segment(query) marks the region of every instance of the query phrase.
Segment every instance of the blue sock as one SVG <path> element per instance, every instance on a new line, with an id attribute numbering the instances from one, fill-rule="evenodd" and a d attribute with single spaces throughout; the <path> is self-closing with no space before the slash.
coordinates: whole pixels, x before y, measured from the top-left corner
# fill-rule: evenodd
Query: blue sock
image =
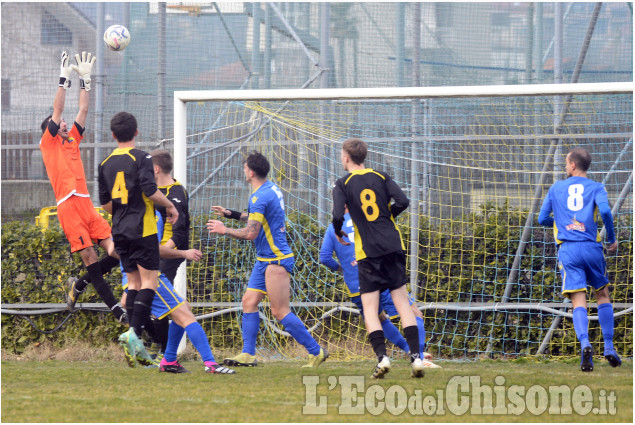
<path id="1" fill-rule="evenodd" d="M 164 355 L 165 361 L 169 362 L 173 362 L 177 360 L 177 350 L 184 333 L 185 329 L 178 325 L 173 321 L 169 324 L 168 333 L 168 341 Z"/>
<path id="2" fill-rule="evenodd" d="M 243 313 L 242 322 L 243 346 L 242 352 L 247 353 L 251 355 L 255 355 L 255 351 L 257 338 L 259 330 L 259 312 L 255 312 L 251 313 Z"/>
<path id="3" fill-rule="evenodd" d="M 588 337 L 588 322 L 587 309 L 584 307 L 578 307 L 573 310 L 573 318 L 574 328 L 581 345 L 581 348 L 584 348 L 590 345 Z"/>
<path id="4" fill-rule="evenodd" d="M 204 331 L 201 325 L 197 322 L 193 322 L 185 328 L 185 332 L 192 343 L 201 356 L 203 362 L 212 361 L 210 362 L 215 362 L 215 359 L 212 353 L 207 336 Z"/>
<path id="5" fill-rule="evenodd" d="M 284 327 L 287 332 L 289 332 L 294 339 L 304 346 L 311 355 L 318 355 L 320 352 L 320 347 L 316 340 L 312 337 L 303 323 L 294 313 L 291 312 L 283 318 L 280 322 Z"/>
<path id="6" fill-rule="evenodd" d="M 423 353 L 425 349 L 425 341 L 426 333 L 425 331 L 423 318 L 417 316 L 416 318 L 418 330 L 419 332 L 419 344 L 420 358 L 422 359 L 424 358 Z"/>
<path id="7" fill-rule="evenodd" d="M 381 324 L 384 334 L 385 338 L 392 342 L 395 345 L 407 353 L 409 352 L 409 348 L 407 343 L 401 334 L 398 329 L 389 319 L 385 319 Z"/>
<path id="8" fill-rule="evenodd" d="M 601 328 L 604 341 L 604 348 L 605 352 L 614 350 L 613 342 L 614 330 L 614 311 L 611 303 L 605 303 L 598 305 L 597 311 L 598 309 L 598 317 Z"/>

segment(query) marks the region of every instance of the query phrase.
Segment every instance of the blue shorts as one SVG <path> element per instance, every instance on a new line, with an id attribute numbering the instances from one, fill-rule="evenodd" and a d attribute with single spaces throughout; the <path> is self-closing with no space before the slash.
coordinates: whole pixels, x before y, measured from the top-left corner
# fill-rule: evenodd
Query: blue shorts
<path id="1" fill-rule="evenodd" d="M 176 292 L 172 284 L 163 273 L 159 274 L 157 289 L 153 301 L 151 310 L 151 314 L 158 319 L 162 319 L 170 314 L 186 302 Z M 122 281 L 122 285 L 126 293 L 128 285 L 125 273 Z"/>
<path id="2" fill-rule="evenodd" d="M 265 275 L 266 268 L 270 265 L 279 265 L 284 267 L 288 273 L 292 274 L 293 269 L 295 262 L 295 258 L 293 257 L 278 260 L 262 261 L 257 261 L 252 271 L 248 284 L 247 290 L 255 291 L 267 294 Z"/>
<path id="3" fill-rule="evenodd" d="M 563 242 L 560 246 L 558 252 L 559 267 L 562 278 L 562 294 L 567 294 L 575 292 L 586 291 L 587 284 L 591 286 L 597 291 L 609 284 L 602 244 L 598 242 L 589 241 L 587 242 Z"/>
<path id="4" fill-rule="evenodd" d="M 380 293 L 379 309 L 378 314 L 380 314 L 383 310 L 389 318 L 393 319 L 399 316 L 396 308 L 392 300 L 389 290 L 385 290 Z M 361 300 L 361 296 L 356 296 L 351 298 L 351 301 L 355 304 L 363 317 L 363 306 Z M 410 305 L 413 305 L 415 302 L 412 296 L 409 293 L 408 296 Z"/>

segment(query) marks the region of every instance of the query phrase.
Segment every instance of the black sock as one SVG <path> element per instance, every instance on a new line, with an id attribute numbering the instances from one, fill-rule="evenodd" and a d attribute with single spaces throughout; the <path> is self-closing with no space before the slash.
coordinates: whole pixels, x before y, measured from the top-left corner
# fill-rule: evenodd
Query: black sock
<path id="1" fill-rule="evenodd" d="M 167 347 L 168 333 L 170 324 L 169 320 L 169 316 L 167 316 L 162 319 L 153 319 L 153 323 L 157 337 L 157 339 L 161 345 L 161 349 L 164 354 Z"/>
<path id="2" fill-rule="evenodd" d="M 154 343 L 160 344 L 160 342 L 158 339 L 157 334 L 155 328 L 153 324 L 153 318 L 150 316 L 148 316 L 144 326 L 144 329 L 148 336 L 149 336 L 149 340 L 153 342 Z"/>
<path id="3" fill-rule="evenodd" d="M 133 317 L 134 309 L 134 302 L 139 291 L 138 290 L 134 290 L 128 289 L 127 293 L 126 304 L 126 309 L 129 323 L 131 323 L 131 318 Z"/>
<path id="4" fill-rule="evenodd" d="M 419 333 L 418 326 L 414 325 L 415 326 L 410 326 L 403 328 L 404 335 L 409 347 L 414 347 L 419 347 Z M 410 359 L 412 363 L 416 358 L 421 358 L 417 349 L 413 351 L 411 348 L 410 353 Z"/>
<path id="5" fill-rule="evenodd" d="M 375 353 L 380 362 L 385 355 L 386 357 L 386 345 L 383 330 L 379 330 L 369 333 L 369 339 Z"/>
<path id="6" fill-rule="evenodd" d="M 107 274 L 111 271 L 113 267 L 119 265 L 119 260 L 113 257 L 107 255 L 101 258 L 98 262 L 101 270 L 102 276 Z M 79 277 L 77 281 L 75 286 L 78 291 L 83 291 L 88 285 L 93 280 L 88 272 L 83 275 Z"/>
<path id="7" fill-rule="evenodd" d="M 130 326 L 134 329 L 137 336 L 141 336 L 146 323 L 150 315 L 152 302 L 155 295 L 155 291 L 151 289 L 141 289 L 136 296 L 134 302 L 134 309 L 133 314 L 130 318 Z"/>
<path id="8" fill-rule="evenodd" d="M 87 267 L 88 274 L 96 291 L 116 317 L 118 321 L 123 313 L 123 309 L 117 305 L 117 301 L 108 283 L 104 280 L 99 261 L 98 263 L 94 263 Z"/>

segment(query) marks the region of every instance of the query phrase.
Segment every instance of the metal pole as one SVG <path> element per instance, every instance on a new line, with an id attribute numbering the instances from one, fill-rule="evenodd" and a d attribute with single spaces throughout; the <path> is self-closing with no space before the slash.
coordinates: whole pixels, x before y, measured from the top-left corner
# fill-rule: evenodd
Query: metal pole
<path id="1" fill-rule="evenodd" d="M 419 255 L 418 257 L 419 243 L 419 225 L 420 203 L 419 175 L 418 164 L 416 160 L 419 156 L 418 147 L 419 143 L 414 141 L 411 144 L 411 168 L 410 195 L 411 199 L 410 226 L 410 281 L 411 291 L 414 292 L 416 298 L 421 290 L 418 285 Z M 417 87 L 421 86 L 420 71 L 421 29 L 421 3 L 413 3 L 413 39 L 412 86 Z M 418 133 L 421 108 L 419 101 L 415 98 L 412 105 L 412 112 L 411 133 L 414 138 Z M 426 153 L 430 142 L 425 140 L 424 145 L 424 202 L 427 202 L 427 181 L 426 176 L 427 170 Z M 423 204 L 423 211 L 427 211 L 427 206 Z"/>
<path id="2" fill-rule="evenodd" d="M 157 130 L 158 132 L 157 139 L 162 139 L 166 137 L 166 113 L 167 109 L 166 100 L 166 82 L 167 68 L 165 40 L 166 40 L 166 2 L 158 2 L 158 27 L 157 31 L 158 49 L 158 67 L 157 80 L 158 102 L 158 125 Z"/>
<path id="3" fill-rule="evenodd" d="M 254 76 L 252 80 L 252 89 L 259 89 L 259 80 L 261 75 L 260 58 L 260 28 L 261 10 L 259 1 L 252 4 L 253 9 L 252 12 L 252 60 L 251 69 Z"/>
<path id="4" fill-rule="evenodd" d="M 554 84 L 561 84 L 563 81 L 562 69 L 563 55 L 563 20 L 562 16 L 563 8 L 563 3 L 555 3 L 554 20 L 554 32 Z M 554 119 L 554 131 L 556 126 L 558 126 L 557 117 L 562 116 L 563 96 L 554 96 L 554 115 L 556 119 Z M 558 140 L 553 161 L 555 165 L 560 157 L 562 156 L 561 140 Z M 554 166 L 553 175 L 553 181 L 557 181 L 562 172 L 557 171 Z"/>
<path id="5" fill-rule="evenodd" d="M 536 66 L 536 73 L 534 81 L 538 83 L 542 83 L 544 65 L 541 59 L 542 55 L 543 41 L 543 2 L 537 2 L 535 8 L 535 21 L 536 25 L 535 36 L 535 52 L 534 57 L 537 61 Z M 543 116 L 542 111 L 544 109 L 539 99 L 534 99 L 534 114 L 532 118 L 533 126 L 538 136 L 541 131 L 542 127 L 543 126 L 539 125 L 541 117 Z M 534 150 L 535 158 L 540 158 L 542 155 L 542 146 L 539 145 L 538 138 L 534 142 L 535 149 Z M 536 161 L 533 171 L 538 171 L 540 164 Z"/>
<path id="6" fill-rule="evenodd" d="M 547 59 L 554 45 L 555 41 L 555 37 L 551 40 L 549 45 L 545 51 L 543 56 L 542 57 L 542 62 L 544 65 L 544 63 Z M 561 21 L 565 21 L 568 17 L 570 11 L 574 4 L 572 1 L 567 7 L 567 9 L 564 14 L 564 17 L 562 14 L 562 8 L 560 8 L 560 11 Z"/>
<path id="7" fill-rule="evenodd" d="M 122 72 L 124 88 L 124 93 L 129 93 L 129 80 L 128 63 L 130 59 L 126 53 L 124 56 L 122 63 Z M 131 3 L 123 3 L 123 18 L 124 26 L 130 30 Z M 129 100 L 130 96 L 126 95 L 127 96 L 122 96 L 122 100 L 123 110 L 128 112 L 129 106 Z"/>
<path id="8" fill-rule="evenodd" d="M 524 84 L 531 84 L 532 80 L 533 72 L 533 57 L 534 27 L 533 19 L 534 17 L 534 3 L 530 3 L 527 12 L 527 30 L 528 34 L 527 39 L 526 54 L 525 79 Z"/>
<path id="9" fill-rule="evenodd" d="M 320 17 L 320 69 L 327 70 L 320 75 L 320 88 L 324 89 L 329 87 L 329 75 L 333 70 L 329 70 L 329 62 L 330 16 L 330 4 L 325 2 L 320 5 L 321 12 Z M 318 222 L 321 224 L 326 224 L 327 200 L 329 197 L 329 185 L 320 185 L 320 189 L 318 193 Z M 318 182 L 324 182 L 326 177 L 326 163 L 325 159 L 326 151 L 325 147 L 327 142 L 325 136 L 317 149 L 318 159 Z M 321 117 L 326 117 L 326 101 L 320 101 L 320 113 Z M 308 160 L 308 155 L 306 151 L 306 147 L 303 146 L 301 151 L 303 156 L 302 161 Z M 322 118 L 321 122 L 325 122 Z"/>
<path id="10" fill-rule="evenodd" d="M 542 83 L 544 63 L 544 60 L 541 59 L 543 55 L 542 54 L 543 45 L 544 41 L 543 36 L 544 38 L 543 30 L 544 32 L 543 19 L 543 2 L 537 2 L 535 8 L 535 15 L 536 29 L 535 34 L 536 46 L 536 50 L 535 57 L 537 61 L 536 68 L 536 75 L 535 79 L 537 83 Z"/>
<path id="11" fill-rule="evenodd" d="M 97 84 L 94 85 L 95 91 L 95 115 L 94 128 L 95 146 L 93 152 L 93 200 L 99 200 L 98 189 L 98 168 L 102 158 L 101 150 L 100 146 L 103 142 L 104 98 L 104 89 L 106 82 L 106 76 L 104 70 L 104 45 L 102 37 L 105 30 L 105 6 L 103 2 L 99 2 L 97 7 L 95 56 L 97 57 L 96 64 L 96 77 Z"/>
<path id="12" fill-rule="evenodd" d="M 618 197 L 616 201 L 611 214 L 615 217 L 621 208 L 621 206 L 628 195 L 630 193 L 633 179 L 633 173 L 631 172 L 628 179 Z M 600 233 L 600 238 L 603 239 L 606 233 L 606 228 L 604 225 Z M 617 234 L 616 239 L 617 241 Z"/>
<path id="13" fill-rule="evenodd" d="M 272 33 L 271 10 L 269 7 L 265 7 L 265 27 L 264 60 L 264 68 L 263 72 L 264 80 L 264 86 L 267 90 L 271 88 L 271 53 L 273 40 L 272 39 Z"/>
<path id="14" fill-rule="evenodd" d="M 396 4 L 396 39 L 397 37 L 396 48 L 395 81 L 397 86 L 404 86 L 404 70 L 405 48 L 405 5 L 402 1 Z"/>

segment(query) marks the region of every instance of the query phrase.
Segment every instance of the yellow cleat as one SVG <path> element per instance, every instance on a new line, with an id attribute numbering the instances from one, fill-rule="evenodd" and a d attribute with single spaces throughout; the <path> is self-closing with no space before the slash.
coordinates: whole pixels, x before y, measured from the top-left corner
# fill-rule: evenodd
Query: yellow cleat
<path id="1" fill-rule="evenodd" d="M 236 366 L 253 367 L 257 366 L 257 361 L 255 355 L 251 355 L 243 352 L 236 356 L 231 358 L 224 359 L 223 364 L 227 366 Z"/>
<path id="2" fill-rule="evenodd" d="M 314 355 L 309 354 L 309 360 L 307 364 L 301 367 L 306 368 L 316 368 L 322 363 L 329 357 L 329 354 L 327 350 L 323 348 L 320 348 L 320 350 L 319 354 L 314 356 Z"/>

